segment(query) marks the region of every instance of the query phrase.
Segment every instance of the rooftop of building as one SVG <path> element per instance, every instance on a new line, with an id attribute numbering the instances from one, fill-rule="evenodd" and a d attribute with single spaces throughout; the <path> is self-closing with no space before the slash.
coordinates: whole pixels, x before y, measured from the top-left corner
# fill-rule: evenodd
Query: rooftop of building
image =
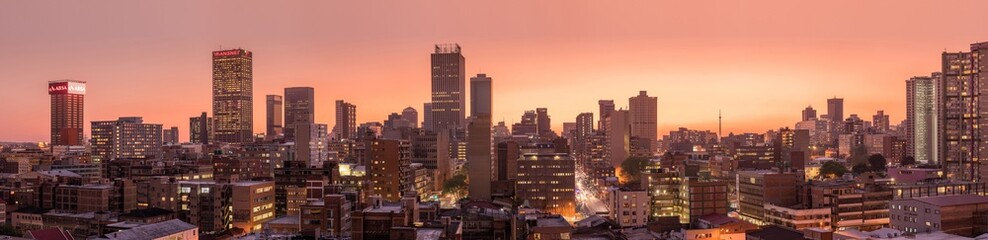
<path id="1" fill-rule="evenodd" d="M 571 227 L 570 223 L 565 220 L 564 218 L 556 216 L 551 216 L 553 217 L 542 217 L 537 219 L 536 222 L 536 227 Z"/>
<path id="2" fill-rule="evenodd" d="M 233 183 L 230 185 L 237 186 L 256 186 L 266 184 L 272 184 L 273 186 L 273 182 L 267 181 L 238 181 L 240 182 Z"/>
<path id="3" fill-rule="evenodd" d="M 153 207 L 152 208 L 140 209 L 133 210 L 129 212 L 120 215 L 120 217 L 148 218 L 149 217 L 163 216 L 168 215 L 176 213 L 175 212 L 165 209 Z"/>
<path id="4" fill-rule="evenodd" d="M 401 205 L 392 204 L 386 203 L 383 204 L 379 206 L 370 206 L 364 209 L 364 212 L 371 213 L 387 213 L 389 212 L 394 213 L 398 213 L 402 211 L 403 210 Z"/>
<path id="5" fill-rule="evenodd" d="M 420 228 L 416 229 L 416 240 L 425 240 L 438 239 L 442 237 L 444 230 L 439 228 Z"/>
<path id="6" fill-rule="evenodd" d="M 702 216 L 697 220 L 701 221 L 706 222 L 712 225 L 716 225 L 717 226 L 735 222 L 742 221 L 741 220 L 727 216 L 726 214 L 709 214 L 707 215 Z"/>
<path id="7" fill-rule="evenodd" d="M 291 216 L 284 216 L 273 219 L 272 220 L 267 222 L 266 224 L 287 225 L 295 225 L 300 223 L 299 216 L 293 216 L 295 215 Z"/>
<path id="8" fill-rule="evenodd" d="M 783 240 L 803 240 L 805 239 L 802 233 L 800 232 L 773 225 L 771 225 L 758 230 L 752 231 L 747 233 L 747 235 L 755 237 L 762 239 Z"/>
<path id="9" fill-rule="evenodd" d="M 145 225 L 129 229 L 107 234 L 99 238 L 108 239 L 126 240 L 133 239 L 155 239 L 197 228 L 196 226 L 177 219 Z"/>
<path id="10" fill-rule="evenodd" d="M 931 197 L 913 198 L 917 201 L 920 201 L 925 203 L 942 207 L 945 206 L 950 206 L 963 205 L 984 203 L 988 203 L 988 196 L 984 196 L 969 194 L 963 195 L 955 195 L 939 196 Z"/>
<path id="11" fill-rule="evenodd" d="M 19 208 L 16 210 L 12 212 L 17 213 L 36 214 L 43 214 L 49 212 L 51 209 L 40 208 L 36 207 L 32 207 L 28 206 L 30 207 L 25 207 Z"/>
<path id="12" fill-rule="evenodd" d="M 74 239 L 69 232 L 59 227 L 55 227 L 57 228 L 52 228 L 36 230 L 29 232 L 28 236 L 33 239 L 56 240 L 74 240 Z"/>

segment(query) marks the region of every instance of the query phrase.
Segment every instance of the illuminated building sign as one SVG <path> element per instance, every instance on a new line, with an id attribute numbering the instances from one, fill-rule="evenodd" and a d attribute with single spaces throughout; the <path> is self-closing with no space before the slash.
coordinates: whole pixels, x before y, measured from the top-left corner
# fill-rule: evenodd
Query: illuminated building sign
<path id="1" fill-rule="evenodd" d="M 240 55 L 242 50 L 238 49 L 236 50 L 214 51 L 213 53 L 213 57 L 219 57 L 236 56 Z M 244 51 L 245 55 L 245 56 L 250 57 L 251 53 L 248 51 Z"/>
<path id="2" fill-rule="evenodd" d="M 81 95 L 86 93 L 86 87 L 84 83 L 72 82 L 56 82 L 49 84 L 49 94 L 53 95 L 68 94 L 79 94 Z"/>

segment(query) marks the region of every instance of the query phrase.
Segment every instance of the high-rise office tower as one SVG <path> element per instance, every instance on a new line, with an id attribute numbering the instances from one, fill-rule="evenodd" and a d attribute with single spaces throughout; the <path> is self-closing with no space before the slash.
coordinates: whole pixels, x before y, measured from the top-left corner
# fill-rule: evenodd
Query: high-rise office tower
<path id="1" fill-rule="evenodd" d="M 599 107 L 599 111 L 598 113 L 600 118 L 599 121 L 598 129 L 602 132 L 604 132 L 605 127 L 603 123 L 605 119 L 611 112 L 615 110 L 615 105 L 613 100 L 599 100 L 598 103 Z"/>
<path id="2" fill-rule="evenodd" d="M 986 146 L 983 141 L 988 140 L 988 126 L 983 125 L 981 119 L 981 113 L 988 111 L 988 104 L 980 104 L 979 100 L 981 95 L 988 92 L 988 88 L 980 87 L 988 83 L 988 73 L 980 73 L 988 68 L 988 62 L 983 59 L 988 53 L 988 42 L 971 44 L 971 52 L 943 53 L 942 58 L 941 100 L 942 112 L 940 118 L 943 125 L 941 141 L 943 147 L 940 155 L 947 177 L 951 179 L 979 181 L 982 169 L 988 171 L 988 167 L 981 168 L 981 160 L 987 157 L 988 151 L 980 151 Z"/>
<path id="3" fill-rule="evenodd" d="M 418 113 L 415 109 L 411 107 L 407 107 L 402 111 L 401 118 L 405 120 L 412 128 L 417 128 L 419 127 L 418 122 Z"/>
<path id="4" fill-rule="evenodd" d="M 178 127 L 173 126 L 165 130 L 164 128 L 162 131 L 162 138 L 163 144 L 178 144 L 179 142 L 179 134 Z"/>
<path id="5" fill-rule="evenodd" d="M 606 147 L 604 151 L 605 157 L 611 163 L 613 167 L 619 167 L 622 162 L 630 155 L 630 133 L 631 131 L 629 111 L 627 110 L 614 110 L 602 121 L 605 125 Z"/>
<path id="6" fill-rule="evenodd" d="M 584 155 L 588 153 L 588 148 L 587 141 L 590 136 L 594 134 L 593 123 L 593 112 L 585 112 L 578 115 L 576 119 L 576 129 L 573 138 L 573 148 L 575 153 L 577 153 L 577 158 L 581 158 L 585 157 Z"/>
<path id="7" fill-rule="evenodd" d="M 274 137 L 283 136 L 284 132 L 284 126 L 283 101 L 283 97 L 278 95 L 266 95 L 266 135 L 269 137 Z"/>
<path id="8" fill-rule="evenodd" d="M 879 133 L 885 133 L 889 131 L 890 127 L 889 116 L 885 114 L 883 110 L 879 110 L 873 117 L 872 125 L 874 130 Z"/>
<path id="9" fill-rule="evenodd" d="M 462 126 L 465 119 L 465 111 L 466 105 L 465 92 L 466 88 L 465 77 L 465 59 L 458 44 L 436 44 L 434 53 L 431 54 L 431 84 L 432 116 L 433 123 L 431 127 L 438 131 L 445 128 L 454 129 Z"/>
<path id="10" fill-rule="evenodd" d="M 194 144 L 209 144 L 213 137 L 213 119 L 210 117 L 208 117 L 206 112 L 202 112 L 200 116 L 190 118 L 190 142 Z"/>
<path id="11" fill-rule="evenodd" d="M 377 194 L 389 201 L 397 201 L 402 197 L 404 193 L 412 189 L 411 184 L 408 180 L 411 173 L 410 145 L 406 141 L 400 140 L 380 139 L 370 140 L 368 152 L 370 160 L 367 168 L 367 172 L 369 183 L 367 186 L 369 195 Z"/>
<path id="12" fill-rule="evenodd" d="M 431 102 L 427 102 L 423 104 L 423 115 L 422 128 L 428 131 L 435 131 L 435 128 L 433 127 L 432 108 L 432 104 Z"/>
<path id="13" fill-rule="evenodd" d="M 906 142 L 906 155 L 914 157 L 918 163 L 933 164 L 939 164 L 939 143 L 940 125 L 938 116 L 940 107 L 939 103 L 940 97 L 939 73 L 934 73 L 932 77 L 914 77 L 906 81 L 906 100 L 907 104 L 905 126 Z"/>
<path id="14" fill-rule="evenodd" d="M 832 142 L 831 144 L 836 143 L 839 135 L 843 133 L 844 126 L 843 125 L 844 121 L 843 104 L 844 102 L 842 98 L 832 98 L 827 100 L 827 115 L 829 118 L 831 124 L 829 127 L 829 135 Z"/>
<path id="15" fill-rule="evenodd" d="M 563 138 L 571 140 L 576 129 L 576 122 L 563 122 L 563 127 L 560 135 Z"/>
<path id="16" fill-rule="evenodd" d="M 50 144 L 58 146 L 67 145 L 83 145 L 84 97 L 86 90 L 86 86 L 84 81 L 72 80 L 49 81 L 48 90 L 51 100 L 51 134 Z"/>
<path id="17" fill-rule="evenodd" d="M 212 104 L 214 123 L 214 131 L 215 141 L 231 143 L 247 143 L 253 141 L 252 60 L 252 52 L 241 49 L 231 49 L 212 52 L 213 67 L 212 76 Z"/>
<path id="18" fill-rule="evenodd" d="M 491 131 L 492 105 L 493 101 L 492 94 L 492 79 L 484 74 L 479 74 L 475 77 L 471 78 L 471 117 L 468 128 L 467 163 L 470 180 L 469 191 L 469 196 L 472 200 L 481 201 L 491 200 L 492 162 L 492 138 Z"/>
<path id="19" fill-rule="evenodd" d="M 285 88 L 284 102 L 285 128 L 285 139 L 288 141 L 294 141 L 295 131 L 298 125 L 304 124 L 309 125 L 315 124 L 314 115 L 314 89 L 310 87 L 292 87 L 290 88 Z M 308 129 L 314 129 L 314 126 L 309 126 Z"/>
<path id="20" fill-rule="evenodd" d="M 802 112 L 802 121 L 806 121 L 815 120 L 817 119 L 817 111 L 810 106 L 807 106 Z"/>
<path id="21" fill-rule="evenodd" d="M 91 122 L 92 155 L 91 155 L 93 162 L 106 162 L 117 159 L 151 159 L 157 157 L 161 157 L 162 141 L 162 124 L 146 124 L 141 117 L 122 117 L 117 120 L 109 121 L 95 121 Z"/>
<path id="22" fill-rule="evenodd" d="M 538 135 L 537 118 L 537 114 L 533 111 L 529 110 L 524 112 L 519 123 L 512 124 L 511 131 L 511 135 L 521 135 L 536 136 Z"/>
<path id="23" fill-rule="evenodd" d="M 536 108 L 536 131 L 540 136 L 545 137 L 549 137 L 555 134 L 551 128 L 551 121 L 550 117 L 547 112 L 547 108 Z"/>
<path id="24" fill-rule="evenodd" d="M 844 102 L 842 98 L 832 98 L 827 100 L 828 106 L 827 111 L 829 117 L 832 122 L 840 122 L 844 121 L 844 117 L 843 108 Z"/>
<path id="25" fill-rule="evenodd" d="M 640 91 L 638 96 L 629 98 L 629 108 L 628 112 L 630 116 L 629 121 L 631 125 L 631 132 L 630 136 L 635 138 L 640 142 L 639 146 L 647 146 L 643 149 L 649 152 L 641 153 L 633 153 L 634 155 L 645 156 L 650 156 L 655 154 L 657 150 L 657 98 L 648 96 L 646 91 Z"/>
<path id="26" fill-rule="evenodd" d="M 333 131 L 337 140 L 356 138 L 357 129 L 356 124 L 356 105 L 341 100 L 337 100 L 335 105 L 336 111 L 336 122 Z"/>
<path id="27" fill-rule="evenodd" d="M 481 114 L 491 115 L 492 111 L 492 79 L 483 73 L 480 73 L 470 79 L 471 97 L 470 106 L 470 116 L 478 116 Z"/>
<path id="28" fill-rule="evenodd" d="M 550 213 L 563 215 L 568 217 L 576 215 L 575 208 L 577 204 L 574 189 L 576 187 L 574 175 L 575 167 L 575 160 L 566 153 L 555 151 L 555 146 L 551 144 L 539 144 L 535 146 L 526 146 L 521 149 L 522 156 L 514 163 L 518 166 L 517 171 L 516 198 L 520 201 L 527 201 L 531 207 Z"/>

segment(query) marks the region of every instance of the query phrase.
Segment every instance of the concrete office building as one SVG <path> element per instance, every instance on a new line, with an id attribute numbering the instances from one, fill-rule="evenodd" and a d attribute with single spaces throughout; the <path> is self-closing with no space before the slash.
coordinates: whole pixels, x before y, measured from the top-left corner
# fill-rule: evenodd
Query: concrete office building
<path id="1" fill-rule="evenodd" d="M 51 145 L 60 146 L 68 145 L 69 146 L 84 145 L 83 125 L 84 123 L 84 101 L 86 90 L 86 82 L 75 80 L 60 80 L 56 81 L 50 81 L 48 85 L 48 92 L 51 97 Z"/>
<path id="2" fill-rule="evenodd" d="M 91 141 L 92 147 L 91 158 L 93 162 L 107 162 L 117 159 L 149 159 L 162 156 L 162 124 L 150 124 L 144 123 L 142 117 L 122 117 L 117 120 L 111 121 L 93 121 L 91 125 Z"/>
<path id="3" fill-rule="evenodd" d="M 232 49 L 212 52 L 213 63 L 212 76 L 212 104 L 214 123 L 215 141 L 230 143 L 247 143 L 253 141 L 253 101 L 252 52 L 241 49 Z"/>

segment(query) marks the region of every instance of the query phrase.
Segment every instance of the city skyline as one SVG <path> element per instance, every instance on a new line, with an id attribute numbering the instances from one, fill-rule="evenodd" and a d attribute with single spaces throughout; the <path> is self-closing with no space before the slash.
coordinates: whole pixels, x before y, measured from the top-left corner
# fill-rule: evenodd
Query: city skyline
<path id="1" fill-rule="evenodd" d="M 298 19 L 211 31 L 188 20 L 161 22 L 167 14 L 138 19 L 134 26 L 109 20 L 140 12 L 110 14 L 97 5 L 74 6 L 88 11 L 74 13 L 79 21 L 60 25 L 59 18 L 45 19 L 74 9 L 72 4 L 52 6 L 29 2 L 22 12 L 0 11 L 0 29 L 9 30 L 11 38 L 0 39 L 0 49 L 9 53 L 0 63 L 13 71 L 0 71 L 0 79 L 6 84 L 0 94 L 17 100 L 0 102 L 0 110 L 20 117 L 0 120 L 4 127 L 1 141 L 48 141 L 48 105 L 39 87 L 59 78 L 87 81 L 84 135 L 90 133 L 88 122 L 136 116 L 187 132 L 188 118 L 209 109 L 209 52 L 239 47 L 255 53 L 254 98 L 283 93 L 285 87 L 308 86 L 318 90 L 315 122 L 334 123 L 333 101 L 342 99 L 362 107 L 357 122 L 383 121 L 388 114 L 410 106 L 422 113 L 421 104 L 428 101 L 428 54 L 435 43 L 458 42 L 467 61 L 466 76 L 484 72 L 498 79 L 493 122 L 517 123 L 516 117 L 528 109 L 547 107 L 556 119 L 552 129 L 558 131 L 582 112 L 595 112 L 597 99 L 614 99 L 618 108 L 628 108 L 623 99 L 643 90 L 658 98 L 658 136 L 680 127 L 709 130 L 717 129 L 717 109 L 724 109 L 724 133 L 761 132 L 799 122 L 799 111 L 809 105 L 824 111 L 827 97 L 845 98 L 845 115 L 870 116 L 880 109 L 890 116 L 893 125 L 905 118 L 905 80 L 938 71 L 940 53 L 967 51 L 970 43 L 988 40 L 988 34 L 972 31 L 969 25 L 952 23 L 983 22 L 985 17 L 963 12 L 983 8 L 984 3 L 939 4 L 906 2 L 887 20 L 876 20 L 869 10 L 884 7 L 876 3 L 862 3 L 859 9 L 831 13 L 811 12 L 808 19 L 797 18 L 791 23 L 771 23 L 772 18 L 793 17 L 794 13 L 772 13 L 791 4 L 755 3 L 743 6 L 713 6 L 709 13 L 677 14 L 656 18 L 629 6 L 575 4 L 563 13 L 517 13 L 522 19 L 496 25 L 497 20 L 481 18 L 453 24 L 423 15 L 436 11 L 469 9 L 469 4 L 397 6 L 372 6 L 386 13 L 410 6 L 425 13 L 408 13 L 371 23 L 377 30 L 340 26 L 317 13 L 304 11 Z M 676 16 L 691 19 L 732 11 L 732 7 L 752 11 L 690 25 L 698 29 L 708 27 L 705 33 L 660 22 Z M 331 24 L 334 31 L 314 31 L 304 27 L 284 29 L 279 26 L 309 20 Z M 433 26 L 408 25 L 408 30 L 384 27 L 406 18 L 419 18 Z M 222 11 L 192 12 L 192 19 L 212 17 L 210 24 L 223 24 Z M 376 81 L 395 84 L 373 84 L 376 93 L 388 95 L 394 101 L 378 102 L 376 94 L 365 94 L 363 83 Z M 126 29 L 156 23 L 160 31 L 116 33 L 115 26 Z M 271 11 L 282 13 L 322 4 L 303 4 L 299 6 L 279 6 Z M 507 12 L 519 2 L 487 6 L 493 12 Z M 256 13 L 269 6 L 245 4 L 239 10 Z M 918 23 L 906 16 L 918 12 L 934 14 Z M 441 27 L 482 28 L 447 34 Z M 363 34 L 356 40 L 332 40 L 341 34 Z M 254 134 L 263 132 L 265 121 L 253 122 Z M 162 13 L 181 13 L 180 9 L 163 7 Z M 680 7 L 699 8 L 703 4 L 678 3 Z M 659 25 L 656 29 L 635 28 L 648 23 Z M 253 109 L 264 109 L 264 101 L 254 101 Z M 253 111 L 254 119 L 264 119 L 264 111 Z M 259 32 L 280 36 L 251 38 Z M 828 17 L 847 17 L 839 21 L 822 21 Z M 824 9 L 840 6 L 836 3 L 817 6 Z M 931 32 L 951 38 L 918 35 Z M 37 24 L 10 24 L 35 19 Z M 626 16 L 605 15 L 608 9 Z M 601 82 L 616 86 L 600 90 Z M 796 29 L 795 24 L 807 24 L 808 29 Z M 939 16 L 936 12 L 949 9 L 953 12 Z M 599 7 L 605 11 L 577 11 Z M 205 8 L 220 9 L 225 5 L 217 4 Z M 181 134 L 180 141 L 188 141 L 188 135 Z M 567 92 L 585 93 L 563 96 Z M 627 38 L 610 38 L 609 34 Z"/>

